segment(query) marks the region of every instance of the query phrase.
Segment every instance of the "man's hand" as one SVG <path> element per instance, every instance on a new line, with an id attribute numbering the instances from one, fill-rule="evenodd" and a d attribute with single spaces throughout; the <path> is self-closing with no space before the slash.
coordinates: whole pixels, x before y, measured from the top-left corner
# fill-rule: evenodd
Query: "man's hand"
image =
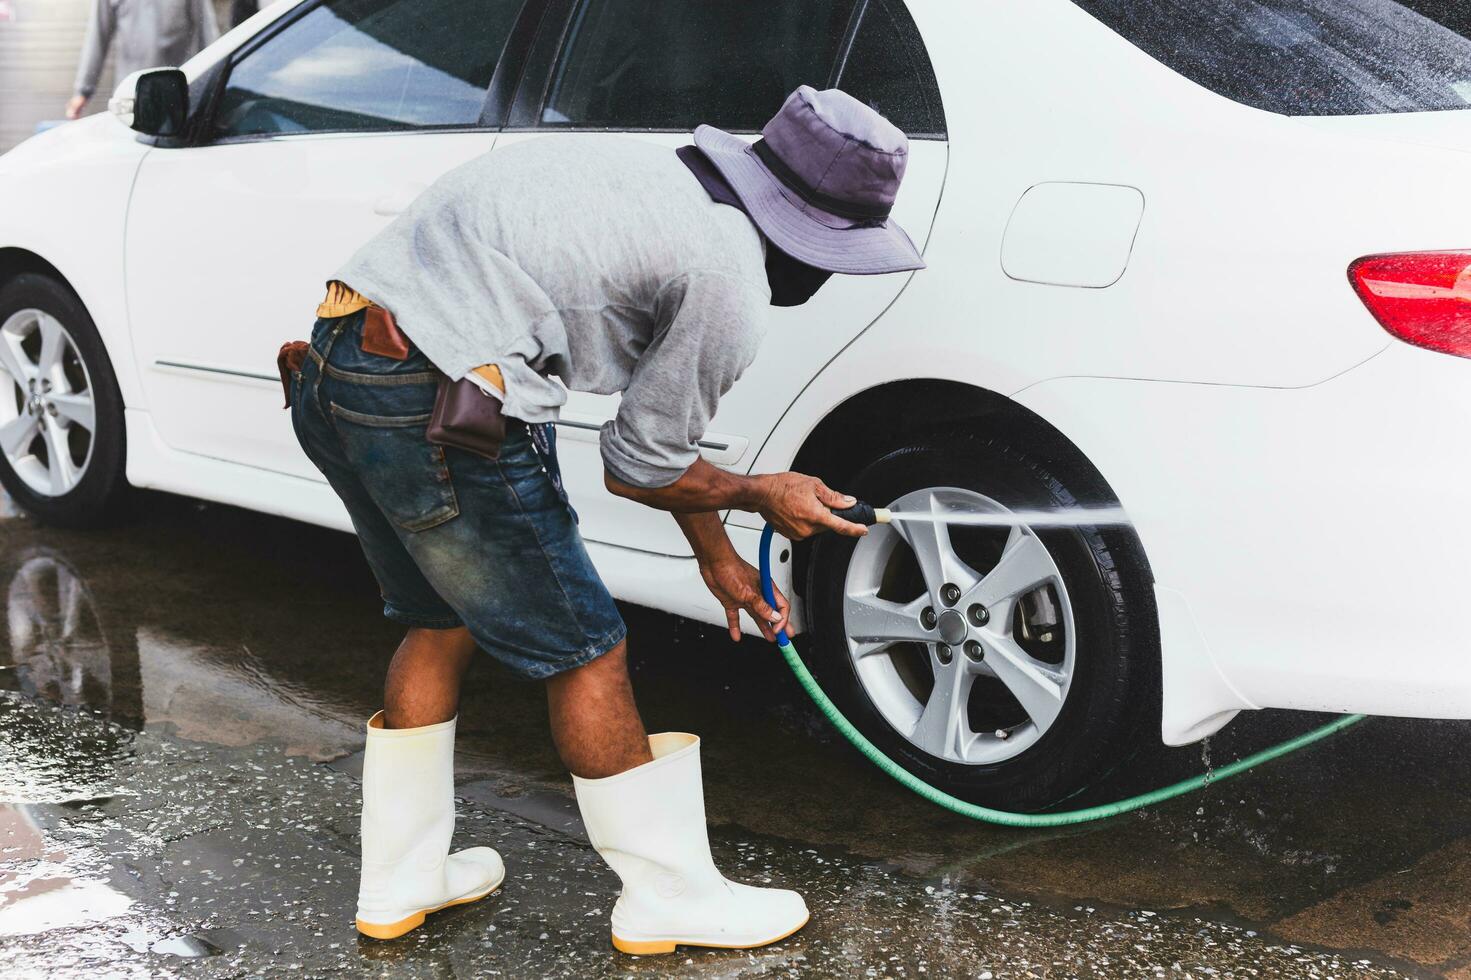
<path id="1" fill-rule="evenodd" d="M 89 101 L 87 96 L 80 94 L 74 94 L 67 103 L 65 109 L 65 117 L 69 120 L 77 120 L 81 115 L 83 110 Z"/>
<path id="2" fill-rule="evenodd" d="M 867 535 L 867 528 L 862 525 L 840 519 L 831 511 L 853 506 L 857 502 L 854 497 L 831 490 L 818 478 L 794 472 L 788 472 L 758 477 L 762 482 L 762 493 L 756 509 L 779 533 L 791 540 L 801 540 L 827 530 L 854 537 Z"/>
<path id="3" fill-rule="evenodd" d="M 700 570 L 703 578 L 712 593 L 725 609 L 731 638 L 738 642 L 741 637 L 740 614 L 743 609 L 755 620 L 763 636 L 769 641 L 774 641 L 776 632 L 787 629 L 790 605 L 779 589 L 773 588 L 777 606 L 775 610 L 764 600 L 758 570 L 732 553 L 728 557 L 713 561 L 700 561 Z"/>

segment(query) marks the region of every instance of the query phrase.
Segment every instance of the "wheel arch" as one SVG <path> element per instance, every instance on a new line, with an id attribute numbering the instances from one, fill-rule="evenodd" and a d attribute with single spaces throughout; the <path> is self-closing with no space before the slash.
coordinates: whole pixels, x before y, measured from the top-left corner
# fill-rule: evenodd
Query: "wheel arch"
<path id="1" fill-rule="evenodd" d="M 0 247 L 0 288 L 19 276 L 28 273 L 45 275 L 58 281 L 80 299 L 78 292 L 71 282 L 56 266 L 40 255 L 28 249 L 16 246 Z"/>
<path id="2" fill-rule="evenodd" d="M 1079 476 L 1079 503 L 1090 505 L 1123 503 L 1096 465 L 1062 432 L 1037 413 L 995 391 L 963 382 L 930 378 L 913 378 L 883 383 L 853 394 L 830 410 L 803 439 L 790 468 L 818 476 L 838 491 L 869 459 L 917 433 L 963 431 L 980 435 L 995 434 L 1025 441 L 1029 450 L 1050 466 Z M 1152 592 L 1154 576 L 1142 543 L 1133 529 L 1126 529 L 1126 554 Z M 794 546 L 793 586 L 801 596 L 804 590 L 811 539 Z"/>
<path id="3" fill-rule="evenodd" d="M 137 375 L 131 342 L 126 329 L 126 320 L 121 291 L 109 292 L 106 281 L 100 284 L 83 275 L 79 278 L 69 275 L 47 256 L 31 248 L 19 245 L 0 246 L 0 289 L 24 274 L 42 275 L 53 280 L 77 299 L 102 337 L 107 354 L 123 396 L 125 406 L 129 409 L 143 405 L 141 382 Z M 70 263 L 75 270 L 85 268 L 85 261 L 80 260 Z"/>

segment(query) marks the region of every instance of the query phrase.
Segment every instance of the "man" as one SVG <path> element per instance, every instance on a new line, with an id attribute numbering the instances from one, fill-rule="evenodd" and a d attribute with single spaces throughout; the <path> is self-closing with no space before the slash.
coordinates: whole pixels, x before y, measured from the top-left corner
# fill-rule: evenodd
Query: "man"
<path id="1" fill-rule="evenodd" d="M 119 80 L 139 69 L 180 65 L 215 40 L 219 32 L 211 0 L 92 0 L 87 33 L 75 85 L 75 93 L 65 108 L 66 119 L 78 119 L 95 92 L 109 48 L 115 37 L 118 45 L 114 74 Z"/>
<path id="2" fill-rule="evenodd" d="M 803 87 L 790 95 L 755 147 L 705 125 L 679 153 L 631 139 L 554 135 L 495 151 L 445 175 L 333 277 L 302 370 L 290 375 L 294 425 L 303 447 L 345 502 L 383 593 L 386 617 L 410 627 L 389 668 L 384 708 L 367 727 L 358 930 L 391 939 L 423 923 L 426 913 L 488 895 L 504 878 L 502 860 L 490 847 L 447 853 L 454 821 L 452 752 L 460 679 L 477 645 L 526 678 L 546 680 L 553 739 L 570 772 L 590 840 L 624 882 L 612 915 L 613 944 L 627 953 L 671 952 L 677 944 L 752 948 L 784 938 L 807 922 L 806 904 L 795 892 L 729 883 L 713 865 L 706 835 L 697 737 L 644 732 L 626 671 L 625 627 L 586 553 L 560 486 L 550 426 L 568 388 L 623 395 L 616 417 L 602 428 L 601 451 L 610 492 L 674 514 L 738 640 L 743 609 L 769 639 L 787 623 L 787 601 L 763 602 L 756 570 L 737 556 L 717 515 L 730 507 L 758 512 L 792 540 L 826 530 L 858 536 L 866 531 L 831 514 L 854 501 L 799 473 L 738 476 L 701 461 L 697 445 L 721 398 L 757 353 L 767 306 L 803 303 L 834 272 L 866 274 L 922 268 L 915 246 L 888 215 L 906 166 L 907 140 L 899 130 L 845 93 Z M 479 383 L 512 422 L 495 459 L 426 441 L 438 374 Z"/>

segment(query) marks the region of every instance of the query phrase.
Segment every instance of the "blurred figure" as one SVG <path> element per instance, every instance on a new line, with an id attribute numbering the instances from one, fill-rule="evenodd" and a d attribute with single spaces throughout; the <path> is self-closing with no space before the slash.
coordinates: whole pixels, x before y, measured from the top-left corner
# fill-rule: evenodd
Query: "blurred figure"
<path id="1" fill-rule="evenodd" d="M 78 119 L 95 91 L 110 45 L 117 36 L 116 76 L 120 79 L 139 69 L 164 66 L 178 66 L 214 40 L 220 34 L 211 0 L 92 0 L 92 8 L 77 77 L 74 96 L 67 103 L 65 114 L 68 119 Z"/>

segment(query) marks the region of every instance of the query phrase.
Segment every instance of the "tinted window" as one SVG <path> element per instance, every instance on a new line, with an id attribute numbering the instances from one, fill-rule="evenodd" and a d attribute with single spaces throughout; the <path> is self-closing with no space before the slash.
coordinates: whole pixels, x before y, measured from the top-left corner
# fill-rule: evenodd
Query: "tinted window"
<path id="1" fill-rule="evenodd" d="M 757 131 L 800 83 L 826 88 L 854 5 L 848 0 L 585 0 L 573 21 L 542 112 L 542 125 L 600 128 L 689 130 L 702 122 L 734 130 Z"/>
<path id="2" fill-rule="evenodd" d="M 1467 3 L 1447 0 L 1201 0 L 1075 0 L 1079 5 L 1153 57 L 1196 82 L 1236 101 L 1271 111 L 1297 115 L 1344 115 L 1467 108 L 1471 103 L 1471 16 Z"/>
<path id="3" fill-rule="evenodd" d="M 910 136 L 944 136 L 945 127 L 938 86 L 921 39 L 903 3 L 869 0 L 838 80 L 838 86 L 876 109 Z"/>
<path id="4" fill-rule="evenodd" d="M 478 121 L 491 75 L 522 0 L 335 0 L 316 7 L 249 54 L 232 69 L 216 118 L 216 136 L 332 131 L 390 130 L 474 125 Z"/>

